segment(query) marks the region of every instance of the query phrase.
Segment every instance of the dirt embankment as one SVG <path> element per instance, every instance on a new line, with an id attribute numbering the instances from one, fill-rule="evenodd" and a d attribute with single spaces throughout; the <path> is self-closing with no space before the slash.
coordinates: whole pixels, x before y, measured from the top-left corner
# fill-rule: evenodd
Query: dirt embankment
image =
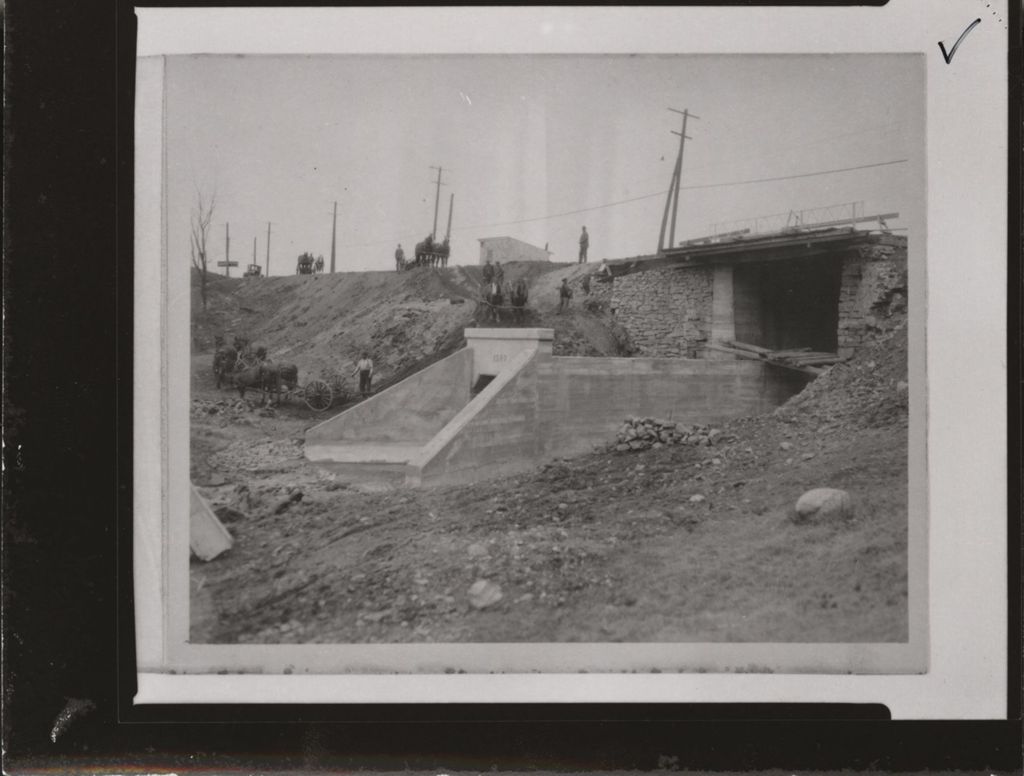
<path id="1" fill-rule="evenodd" d="M 236 538 L 235 548 L 209 564 L 193 563 L 193 642 L 224 642 L 750 641 L 863 642 L 901 641 L 907 638 L 907 526 L 906 333 L 902 328 L 849 363 L 832 369 L 774 413 L 724 424 L 712 445 L 677 445 L 631 452 L 607 450 L 556 462 L 528 474 L 465 487 L 375 492 L 343 484 L 302 459 L 295 438 L 308 419 L 285 408 L 272 418 L 249 412 L 241 422 L 201 413 L 193 428 L 193 474 Z M 805 490 L 826 486 L 846 489 L 856 506 L 853 518 L 797 523 L 792 518 L 793 503 Z M 547 299 L 535 291 L 539 320 L 557 320 L 554 290 Z M 280 514 L 274 507 L 298 488 L 303 498 Z M 540 277 L 544 288 L 558 286 L 552 272 Z"/>
<path id="2" fill-rule="evenodd" d="M 580 355 L 630 355 L 628 340 L 606 310 L 589 310 L 578 298 L 566 315 L 556 315 L 557 287 L 563 275 L 572 278 L 596 268 L 537 263 L 514 263 L 506 266 L 506 279 L 511 282 L 525 277 L 531 290 L 526 321 L 516 323 L 507 316 L 498 323 L 484 320 L 477 306 L 482 275 L 480 266 L 388 272 L 339 273 L 332 275 L 232 279 L 209 275 L 207 312 L 202 311 L 198 275 L 193 273 L 193 354 L 212 352 L 215 335 L 230 340 L 240 334 L 267 348 L 270 358 L 298 365 L 302 383 L 325 372 L 351 372 L 362 351 L 368 352 L 374 360 L 379 388 L 463 346 L 463 328 L 478 325 L 554 327 L 556 353 Z"/>

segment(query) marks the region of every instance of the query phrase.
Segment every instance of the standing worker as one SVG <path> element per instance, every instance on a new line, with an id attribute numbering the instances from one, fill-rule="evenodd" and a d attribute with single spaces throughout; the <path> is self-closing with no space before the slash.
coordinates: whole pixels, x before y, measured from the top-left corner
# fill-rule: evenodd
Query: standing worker
<path id="1" fill-rule="evenodd" d="M 352 375 L 359 374 L 360 382 L 359 390 L 362 397 L 365 398 L 370 395 L 373 370 L 373 363 L 367 352 L 363 352 L 361 358 L 357 363 L 356 368 Z"/>
<path id="2" fill-rule="evenodd" d="M 490 257 L 488 258 L 482 270 L 482 274 L 484 283 L 489 285 L 492 281 L 494 277 L 494 267 L 491 263 Z"/>
<path id="3" fill-rule="evenodd" d="M 569 303 L 572 296 L 572 289 L 569 287 L 567 278 L 563 278 L 559 291 L 560 300 L 557 314 L 561 314 L 564 309 L 568 309 Z"/>
<path id="4" fill-rule="evenodd" d="M 501 261 L 496 261 L 494 267 L 494 274 L 493 279 L 500 287 L 504 281 L 504 270 L 500 262 Z"/>
<path id="5" fill-rule="evenodd" d="M 396 271 L 400 271 L 404 268 L 405 258 L 404 252 L 400 243 L 399 243 L 395 252 Z"/>
<path id="6" fill-rule="evenodd" d="M 588 274 L 583 276 L 582 283 L 582 287 L 585 296 L 589 296 L 591 289 L 591 284 L 590 275 Z"/>
<path id="7" fill-rule="evenodd" d="M 578 263 L 587 263 L 587 255 L 589 244 L 589 237 L 586 226 L 583 226 L 581 235 L 579 239 L 579 258 Z"/>

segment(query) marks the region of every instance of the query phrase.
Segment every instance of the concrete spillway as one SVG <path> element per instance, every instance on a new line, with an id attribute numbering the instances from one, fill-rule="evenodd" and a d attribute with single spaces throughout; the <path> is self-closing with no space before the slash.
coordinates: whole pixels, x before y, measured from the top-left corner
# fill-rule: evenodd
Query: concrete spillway
<path id="1" fill-rule="evenodd" d="M 552 355 L 553 329 L 466 329 L 467 347 L 306 432 L 305 457 L 354 476 L 383 477 L 412 486 L 468 482 L 519 472 L 554 457 L 581 453 L 610 442 L 622 419 L 631 415 L 664 417 L 686 423 L 718 423 L 731 418 L 760 413 L 782 403 L 801 388 L 806 380 L 757 362 L 692 359 L 561 357 Z M 470 393 L 480 377 L 493 378 L 478 394 Z"/>

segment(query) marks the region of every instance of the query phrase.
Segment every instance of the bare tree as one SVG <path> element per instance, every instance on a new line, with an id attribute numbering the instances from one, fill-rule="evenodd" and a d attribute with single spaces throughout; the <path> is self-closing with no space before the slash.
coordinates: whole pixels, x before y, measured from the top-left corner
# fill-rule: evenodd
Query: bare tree
<path id="1" fill-rule="evenodd" d="M 208 256 L 207 244 L 215 203 L 215 195 L 210 198 L 209 203 L 205 202 L 201 192 L 197 192 L 197 204 L 191 215 L 191 235 L 190 244 L 192 264 L 200 274 L 200 289 L 204 313 L 207 307 L 207 278 Z"/>

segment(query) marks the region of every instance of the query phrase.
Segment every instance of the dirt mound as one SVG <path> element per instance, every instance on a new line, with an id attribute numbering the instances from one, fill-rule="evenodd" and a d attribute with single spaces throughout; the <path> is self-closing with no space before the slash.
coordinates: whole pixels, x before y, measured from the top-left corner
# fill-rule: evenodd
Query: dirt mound
<path id="1" fill-rule="evenodd" d="M 843 364 L 833 367 L 777 411 L 689 434 L 643 418 L 630 423 L 640 441 L 625 451 L 613 448 L 549 463 L 529 473 L 464 487 L 370 492 L 348 486 L 302 458 L 295 442 L 309 418 L 282 410 L 275 418 L 244 402 L 224 401 L 213 391 L 207 355 L 193 358 L 193 379 L 210 397 L 193 403 L 192 475 L 235 534 L 235 547 L 210 564 L 194 563 L 193 642 L 266 643 L 508 642 L 523 641 L 650 642 L 663 641 L 892 642 L 907 639 L 907 536 L 906 331 L 903 327 Z M 479 267 L 218 283 L 211 291 L 211 320 L 226 322 L 296 361 L 346 360 L 366 344 L 394 379 L 461 345 L 461 328 L 472 321 L 472 302 L 451 302 L 479 282 Z M 608 315 L 577 294 L 568 311 L 559 314 L 557 288 L 563 275 L 577 285 L 588 266 L 523 267 L 531 282 L 531 325 L 555 328 L 555 352 L 622 352 Z M 802 525 L 793 520 L 793 504 L 808 490 L 824 487 L 846 490 L 856 510 L 850 520 Z"/>
<path id="2" fill-rule="evenodd" d="M 824 423 L 846 427 L 874 428 L 907 424 L 907 388 L 908 364 L 906 322 L 887 335 L 861 351 L 850 361 L 837 364 L 813 381 L 800 393 L 775 412 L 779 417 L 804 420 L 809 423 Z"/>
<path id="3" fill-rule="evenodd" d="M 267 349 L 270 359 L 298 365 L 302 384 L 325 369 L 350 374 L 362 352 L 368 352 L 374 358 L 378 388 L 415 371 L 463 346 L 462 330 L 473 325 L 554 327 L 556 353 L 579 355 L 628 355 L 625 335 L 605 309 L 583 310 L 578 304 L 565 316 L 555 316 L 558 284 L 562 276 L 577 277 L 584 270 L 576 266 L 523 262 L 505 265 L 505 279 L 511 283 L 524 278 L 530 286 L 531 299 L 526 321 L 514 322 L 507 315 L 499 322 L 483 322 L 476 306 L 483 274 L 480 266 L 470 266 L 390 272 L 338 273 L 331 275 L 260 278 L 228 278 L 209 276 L 207 311 L 202 310 L 198 274 L 193 272 L 193 353 L 210 351 L 218 334 L 229 341 L 238 334 Z"/>

